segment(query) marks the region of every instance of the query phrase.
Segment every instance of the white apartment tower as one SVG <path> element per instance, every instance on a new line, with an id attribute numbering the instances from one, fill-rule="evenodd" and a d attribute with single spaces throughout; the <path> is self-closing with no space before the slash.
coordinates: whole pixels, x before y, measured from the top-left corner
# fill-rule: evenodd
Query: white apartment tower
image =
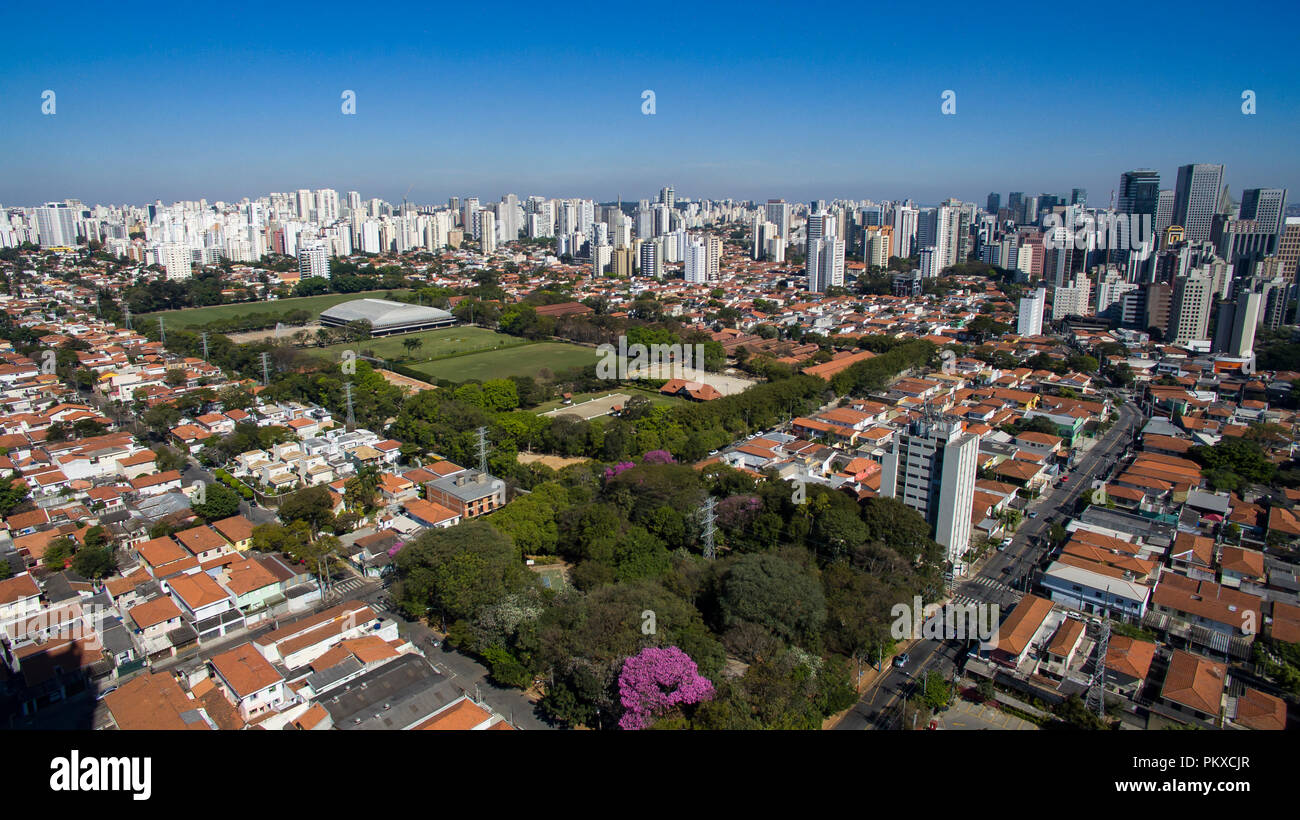
<path id="1" fill-rule="evenodd" d="M 1046 290 L 1040 286 L 1019 300 L 1019 311 L 1017 331 L 1020 336 L 1039 336 L 1042 332 L 1042 322 L 1046 299 Z"/>
<path id="2" fill-rule="evenodd" d="M 313 277 L 330 278 L 329 261 L 327 244 L 323 241 L 314 240 L 303 242 L 299 248 L 297 256 L 299 273 L 301 278 Z"/>
<path id="3" fill-rule="evenodd" d="M 979 436 L 965 432 L 960 421 L 922 417 L 899 433 L 893 447 L 884 457 L 880 484 L 882 496 L 894 497 L 921 513 L 934 529 L 934 539 L 946 548 L 947 559 L 956 565 L 967 550 L 970 538 L 972 505 L 976 479 Z"/>

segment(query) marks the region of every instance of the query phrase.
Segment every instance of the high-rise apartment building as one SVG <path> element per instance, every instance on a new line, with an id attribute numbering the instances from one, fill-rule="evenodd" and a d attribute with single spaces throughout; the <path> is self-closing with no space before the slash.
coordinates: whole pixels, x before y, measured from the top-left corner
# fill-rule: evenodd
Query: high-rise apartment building
<path id="1" fill-rule="evenodd" d="M 935 540 L 946 548 L 948 560 L 957 564 L 968 548 L 972 524 L 971 517 L 977 470 L 979 436 L 964 432 L 962 422 L 923 416 L 898 433 L 894 445 L 883 458 L 880 491 L 881 496 L 896 498 L 922 515 L 933 528 Z"/>
<path id="2" fill-rule="evenodd" d="M 327 244 L 323 241 L 313 240 L 304 242 L 299 246 L 297 256 L 299 274 L 301 278 L 313 277 L 330 278 L 329 255 Z"/>
<path id="3" fill-rule="evenodd" d="M 42 248 L 57 247 L 75 247 L 77 238 L 74 215 L 71 208 L 65 203 L 56 203 L 52 202 L 36 209 L 36 220 L 39 243 Z"/>
<path id="4" fill-rule="evenodd" d="M 1169 322 L 1166 338 L 1176 346 L 1206 341 L 1214 288 L 1213 278 L 1205 269 L 1199 268 L 1174 280 L 1170 305 Z"/>
<path id="5" fill-rule="evenodd" d="M 480 247 L 483 254 L 488 254 L 496 251 L 497 240 L 496 219 L 492 211 L 485 209 L 475 211 L 478 228 Z"/>
<path id="6" fill-rule="evenodd" d="M 1020 336 L 1037 336 L 1042 334 L 1042 322 L 1046 301 L 1046 290 L 1040 287 L 1032 291 L 1027 295 L 1020 298 L 1017 331 Z"/>
<path id="7" fill-rule="evenodd" d="M 893 251 L 894 255 L 904 258 L 910 258 L 915 255 L 918 226 L 918 209 L 901 205 L 894 210 L 894 247 Z"/>
<path id="8" fill-rule="evenodd" d="M 640 274 L 643 277 L 662 279 L 663 273 L 663 261 L 659 243 L 653 239 L 644 239 L 639 242 L 638 255 Z"/>

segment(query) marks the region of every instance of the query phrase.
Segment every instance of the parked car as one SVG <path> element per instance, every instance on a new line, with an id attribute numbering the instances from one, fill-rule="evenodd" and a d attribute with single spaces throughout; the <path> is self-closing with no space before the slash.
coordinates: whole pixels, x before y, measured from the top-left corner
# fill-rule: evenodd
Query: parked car
<path id="1" fill-rule="evenodd" d="M 1033 512 L 1029 512 L 1027 517 L 1031 519 L 1037 518 L 1040 514 L 1036 511 L 1031 511 Z"/>
<path id="2" fill-rule="evenodd" d="M 910 657 L 908 653 L 901 653 L 893 658 L 893 666 L 896 668 L 905 668 L 910 660 Z"/>

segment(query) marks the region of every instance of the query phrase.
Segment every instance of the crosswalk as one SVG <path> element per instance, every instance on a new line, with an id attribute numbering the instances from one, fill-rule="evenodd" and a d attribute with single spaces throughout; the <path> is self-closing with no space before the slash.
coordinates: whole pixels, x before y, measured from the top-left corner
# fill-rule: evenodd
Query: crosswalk
<path id="1" fill-rule="evenodd" d="M 978 576 L 969 580 L 966 584 L 975 586 L 980 589 L 971 589 L 967 586 L 967 593 L 959 593 L 952 598 L 953 602 L 959 605 L 963 605 L 1005 600 L 1009 596 L 1013 602 L 1017 602 L 1023 597 L 1022 593 L 993 578 L 982 576 Z"/>
<path id="2" fill-rule="evenodd" d="M 353 577 L 332 584 L 329 589 L 329 596 L 337 598 L 341 598 L 358 589 L 364 586 L 366 582 L 359 578 Z"/>

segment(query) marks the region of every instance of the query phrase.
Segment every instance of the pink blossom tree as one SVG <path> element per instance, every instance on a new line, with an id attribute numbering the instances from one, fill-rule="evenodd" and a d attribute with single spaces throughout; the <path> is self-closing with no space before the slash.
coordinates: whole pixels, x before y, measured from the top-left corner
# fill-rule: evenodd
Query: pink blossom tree
<path id="1" fill-rule="evenodd" d="M 674 646 L 664 648 L 648 647 L 636 655 L 626 659 L 618 679 L 620 699 L 625 711 L 619 722 L 620 729 L 639 730 L 647 727 L 653 718 L 677 706 L 693 704 L 713 699 L 714 685 L 699 673 L 696 663 L 682 650 Z"/>

